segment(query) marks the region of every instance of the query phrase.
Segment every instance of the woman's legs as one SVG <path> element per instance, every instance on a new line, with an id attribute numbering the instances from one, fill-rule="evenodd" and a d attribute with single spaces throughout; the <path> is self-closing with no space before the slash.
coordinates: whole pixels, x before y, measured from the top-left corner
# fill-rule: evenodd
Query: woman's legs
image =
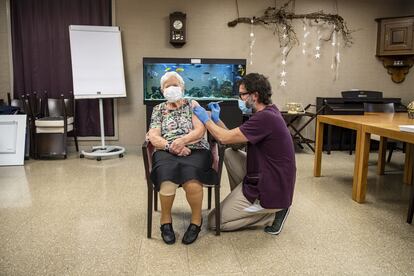
<path id="1" fill-rule="evenodd" d="M 202 214 L 201 214 L 203 195 L 203 188 L 202 183 L 196 180 L 192 180 L 188 181 L 182 185 L 186 193 L 186 197 L 192 211 L 191 223 L 195 224 L 196 225 L 201 225 Z"/>
<path id="2" fill-rule="evenodd" d="M 161 183 L 159 197 L 160 197 L 161 209 L 161 215 L 160 224 L 172 223 L 171 211 L 172 207 L 175 197 L 175 193 L 178 186 L 178 185 L 170 181 L 166 181 Z"/>

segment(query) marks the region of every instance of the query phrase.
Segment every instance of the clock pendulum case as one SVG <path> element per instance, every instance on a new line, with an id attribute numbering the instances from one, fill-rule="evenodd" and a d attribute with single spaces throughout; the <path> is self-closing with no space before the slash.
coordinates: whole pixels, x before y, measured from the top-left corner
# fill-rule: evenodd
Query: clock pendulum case
<path id="1" fill-rule="evenodd" d="M 186 42 L 186 14 L 179 12 L 175 12 L 170 14 L 169 19 L 170 17 L 170 29 L 169 33 L 170 43 L 175 47 L 182 47 Z"/>

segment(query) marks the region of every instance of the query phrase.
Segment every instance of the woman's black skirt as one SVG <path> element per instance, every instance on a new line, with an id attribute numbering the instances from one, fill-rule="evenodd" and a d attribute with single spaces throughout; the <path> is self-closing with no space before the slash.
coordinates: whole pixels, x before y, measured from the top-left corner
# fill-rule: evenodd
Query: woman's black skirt
<path id="1" fill-rule="evenodd" d="M 204 184 L 213 185 L 218 185 L 218 176 L 216 171 L 212 167 L 212 158 L 210 150 L 198 149 L 192 149 L 190 156 L 177 156 L 165 151 L 156 151 L 153 155 L 153 163 L 151 175 L 151 179 L 154 184 L 156 191 L 159 191 L 161 183 L 165 181 L 171 181 L 177 184 L 183 184 L 188 181 L 194 179 L 199 181 Z"/>

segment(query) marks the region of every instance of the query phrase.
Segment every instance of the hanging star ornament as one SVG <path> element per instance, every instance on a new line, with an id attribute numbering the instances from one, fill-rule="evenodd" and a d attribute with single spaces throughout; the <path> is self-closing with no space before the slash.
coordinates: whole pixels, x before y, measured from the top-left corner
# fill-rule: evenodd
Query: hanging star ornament
<path id="1" fill-rule="evenodd" d="M 280 86 L 285 87 L 287 83 L 287 81 L 283 79 L 282 79 L 280 83 Z"/>
<path id="2" fill-rule="evenodd" d="M 286 60 L 284 59 L 281 61 L 282 65 L 286 65 Z"/>
<path id="3" fill-rule="evenodd" d="M 320 58 L 320 53 L 319 52 L 315 54 L 315 58 L 318 59 Z"/>
<path id="4" fill-rule="evenodd" d="M 318 46 L 320 45 L 316 46 L 315 50 L 318 51 L 320 50 L 320 46 Z"/>
<path id="5" fill-rule="evenodd" d="M 284 69 L 280 74 L 282 76 L 280 77 L 285 77 L 287 73 Z"/>

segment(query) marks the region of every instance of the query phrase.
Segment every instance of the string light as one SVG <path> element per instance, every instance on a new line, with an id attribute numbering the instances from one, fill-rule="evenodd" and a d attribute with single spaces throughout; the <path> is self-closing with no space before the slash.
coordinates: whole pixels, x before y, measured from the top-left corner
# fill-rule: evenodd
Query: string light
<path id="1" fill-rule="evenodd" d="M 304 18 L 303 25 L 303 35 L 302 50 L 302 54 L 304 55 L 306 54 L 307 38 L 308 37 L 310 33 L 307 29 L 306 22 L 306 18 Z"/>
<path id="2" fill-rule="evenodd" d="M 315 50 L 315 56 L 314 54 L 315 59 L 319 59 L 321 55 L 320 50 L 321 46 L 320 48 L 320 41 L 321 37 L 319 28 L 318 26 L 317 35 L 317 40 Z"/>
<path id="3" fill-rule="evenodd" d="M 286 26 L 283 26 L 283 36 L 284 42 L 283 40 L 284 45 L 281 52 L 281 58 L 282 58 L 281 62 L 282 66 L 281 67 L 282 71 L 280 73 L 281 80 L 280 81 L 280 85 L 281 87 L 285 87 L 287 84 L 287 82 L 285 78 L 287 74 L 286 70 L 286 66 L 287 60 L 286 62 L 288 51 L 289 53 L 289 47 L 287 46 L 288 42 L 286 41 L 288 37 L 287 33 L 287 29 Z"/>
<path id="4" fill-rule="evenodd" d="M 253 27 L 254 25 L 254 19 L 251 19 L 251 23 L 250 36 L 250 46 L 249 44 L 250 52 L 250 65 L 254 64 L 253 63 L 253 49 L 255 42 L 255 36 Z"/>

